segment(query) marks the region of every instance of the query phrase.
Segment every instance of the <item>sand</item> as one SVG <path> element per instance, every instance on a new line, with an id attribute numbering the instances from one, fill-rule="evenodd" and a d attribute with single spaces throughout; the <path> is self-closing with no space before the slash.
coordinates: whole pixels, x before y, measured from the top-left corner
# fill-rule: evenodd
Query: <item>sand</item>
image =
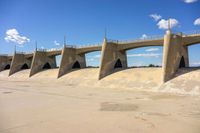
<path id="1" fill-rule="evenodd" d="M 103 133 L 107 132 L 120 133 L 200 133 L 200 70 L 186 69 L 179 70 L 177 77 L 163 85 L 160 82 L 161 68 L 136 68 L 124 70 L 111 75 L 100 81 L 97 80 L 98 72 L 98 68 L 88 68 L 74 71 L 57 80 L 56 76 L 58 69 L 47 70 L 39 73 L 28 79 L 29 70 L 24 70 L 8 77 L 8 71 L 0 72 L 0 133 Z"/>

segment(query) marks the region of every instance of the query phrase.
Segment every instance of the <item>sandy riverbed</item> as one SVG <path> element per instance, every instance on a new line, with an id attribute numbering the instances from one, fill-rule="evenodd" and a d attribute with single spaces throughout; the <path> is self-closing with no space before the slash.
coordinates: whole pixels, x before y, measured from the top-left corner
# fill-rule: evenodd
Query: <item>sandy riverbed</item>
<path id="1" fill-rule="evenodd" d="M 56 77 L 58 69 L 47 70 L 39 73 L 28 79 L 29 70 L 25 70 L 8 77 L 8 71 L 0 72 L 0 132 L 3 133 L 104 133 L 108 132 L 119 133 L 200 133 L 200 70 L 183 69 L 178 72 L 177 77 L 163 85 L 160 84 L 161 68 L 141 68 L 129 69 L 118 72 L 107 77 L 100 81 L 97 80 L 98 74 L 98 69 L 94 68 L 89 69 L 83 69 L 72 72 L 58 79 Z"/>

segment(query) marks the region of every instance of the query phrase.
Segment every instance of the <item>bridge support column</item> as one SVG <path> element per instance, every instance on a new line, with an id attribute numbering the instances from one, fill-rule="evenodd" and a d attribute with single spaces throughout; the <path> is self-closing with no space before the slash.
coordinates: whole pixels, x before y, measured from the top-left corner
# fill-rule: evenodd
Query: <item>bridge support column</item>
<path id="1" fill-rule="evenodd" d="M 64 47 L 62 51 L 62 56 L 59 70 L 58 74 L 58 78 L 64 75 L 65 74 L 69 73 L 70 72 L 74 70 L 72 69 L 79 68 L 84 68 L 86 67 L 85 54 L 81 54 L 81 55 L 76 54 L 76 50 L 77 49 L 73 48 Z"/>
<path id="2" fill-rule="evenodd" d="M 111 42 L 107 42 L 107 41 L 105 38 L 104 41 L 102 48 L 102 52 L 100 68 L 99 76 L 99 80 L 105 77 L 106 76 L 111 74 L 119 70 L 119 69 L 116 68 L 123 68 L 121 69 L 127 68 L 127 60 L 126 51 L 118 51 L 118 44 Z"/>
<path id="3" fill-rule="evenodd" d="M 47 52 L 43 51 L 35 51 L 34 55 L 33 56 L 33 60 L 31 66 L 30 74 L 29 77 L 30 77 L 44 69 L 55 68 L 56 68 L 56 60 L 55 56 L 48 56 Z"/>
<path id="4" fill-rule="evenodd" d="M 163 56 L 162 75 L 163 76 L 162 78 L 163 82 L 166 82 L 173 78 L 174 78 L 175 75 L 177 71 L 180 67 L 187 67 L 189 66 L 188 49 L 186 46 L 183 46 L 183 41 L 182 36 L 178 35 L 171 34 L 169 30 L 166 35 L 164 37 L 164 49 Z"/>
<path id="5" fill-rule="evenodd" d="M 8 56 L 0 56 L 0 72 L 6 69 L 9 69 L 10 67 L 11 61 Z"/>
<path id="6" fill-rule="evenodd" d="M 11 64 L 10 73 L 9 71 L 9 76 L 23 69 L 27 69 L 30 68 L 32 60 L 32 58 L 26 58 L 24 54 L 19 54 L 15 53 L 12 60 Z"/>

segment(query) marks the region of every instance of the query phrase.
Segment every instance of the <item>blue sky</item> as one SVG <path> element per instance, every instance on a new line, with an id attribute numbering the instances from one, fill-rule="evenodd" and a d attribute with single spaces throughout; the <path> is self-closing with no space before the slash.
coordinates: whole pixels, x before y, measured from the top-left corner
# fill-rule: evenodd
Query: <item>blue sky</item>
<path id="1" fill-rule="evenodd" d="M 180 31 L 187 32 L 200 29 L 198 18 L 200 18 L 200 1 L 196 0 L 157 0 L 153 1 L 145 0 L 69 0 L 0 0 L 0 54 L 12 54 L 14 50 L 14 45 L 17 45 L 17 51 L 33 51 L 35 46 L 35 41 L 37 40 L 39 48 L 45 48 L 49 49 L 62 47 L 64 34 L 67 39 L 67 44 L 74 45 L 81 45 L 102 43 L 104 35 L 105 26 L 107 30 L 107 37 L 111 39 L 122 40 L 130 40 L 143 37 L 143 38 L 154 35 L 163 35 L 165 32 L 165 23 L 167 19 L 172 18 L 172 23 L 173 31 L 178 32 Z M 151 63 L 160 65 L 162 61 L 162 47 L 149 47 L 147 48 L 142 48 L 131 50 L 127 52 L 129 66 L 136 65 L 147 65 Z M 200 45 L 197 45 L 189 47 L 190 60 L 190 64 L 196 65 L 200 65 L 200 54 L 199 56 Z M 95 66 L 99 64 L 100 51 L 87 54 L 87 64 Z"/>

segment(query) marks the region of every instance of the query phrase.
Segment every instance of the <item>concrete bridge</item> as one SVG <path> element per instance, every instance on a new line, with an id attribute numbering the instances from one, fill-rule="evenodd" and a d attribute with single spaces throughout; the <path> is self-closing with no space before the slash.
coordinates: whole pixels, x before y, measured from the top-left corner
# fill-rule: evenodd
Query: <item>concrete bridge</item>
<path id="1" fill-rule="evenodd" d="M 117 71 L 122 70 L 127 68 L 127 58 L 126 51 L 132 49 L 143 47 L 156 46 L 163 46 L 163 52 L 162 75 L 162 81 L 165 82 L 171 79 L 175 76 L 177 70 L 182 67 L 188 67 L 189 65 L 188 50 L 188 46 L 194 45 L 200 43 L 200 33 L 185 35 L 181 33 L 173 34 L 169 29 L 163 37 L 159 37 L 147 39 L 142 39 L 135 41 L 122 42 L 118 41 L 109 40 L 105 37 L 102 46 L 98 45 L 82 47 L 77 48 L 75 47 L 65 45 L 63 49 L 47 50 L 37 50 L 33 53 L 16 53 L 12 56 L 4 55 L 0 55 L 0 72 L 6 69 L 10 69 L 9 76 L 23 69 L 30 69 L 30 77 L 44 69 L 55 68 L 56 66 L 56 61 L 55 57 L 58 55 L 61 55 L 61 61 L 57 77 L 60 77 L 76 69 L 85 68 L 86 66 L 85 54 L 90 52 L 97 51 L 102 51 L 100 68 L 99 71 L 99 80 Z"/>

